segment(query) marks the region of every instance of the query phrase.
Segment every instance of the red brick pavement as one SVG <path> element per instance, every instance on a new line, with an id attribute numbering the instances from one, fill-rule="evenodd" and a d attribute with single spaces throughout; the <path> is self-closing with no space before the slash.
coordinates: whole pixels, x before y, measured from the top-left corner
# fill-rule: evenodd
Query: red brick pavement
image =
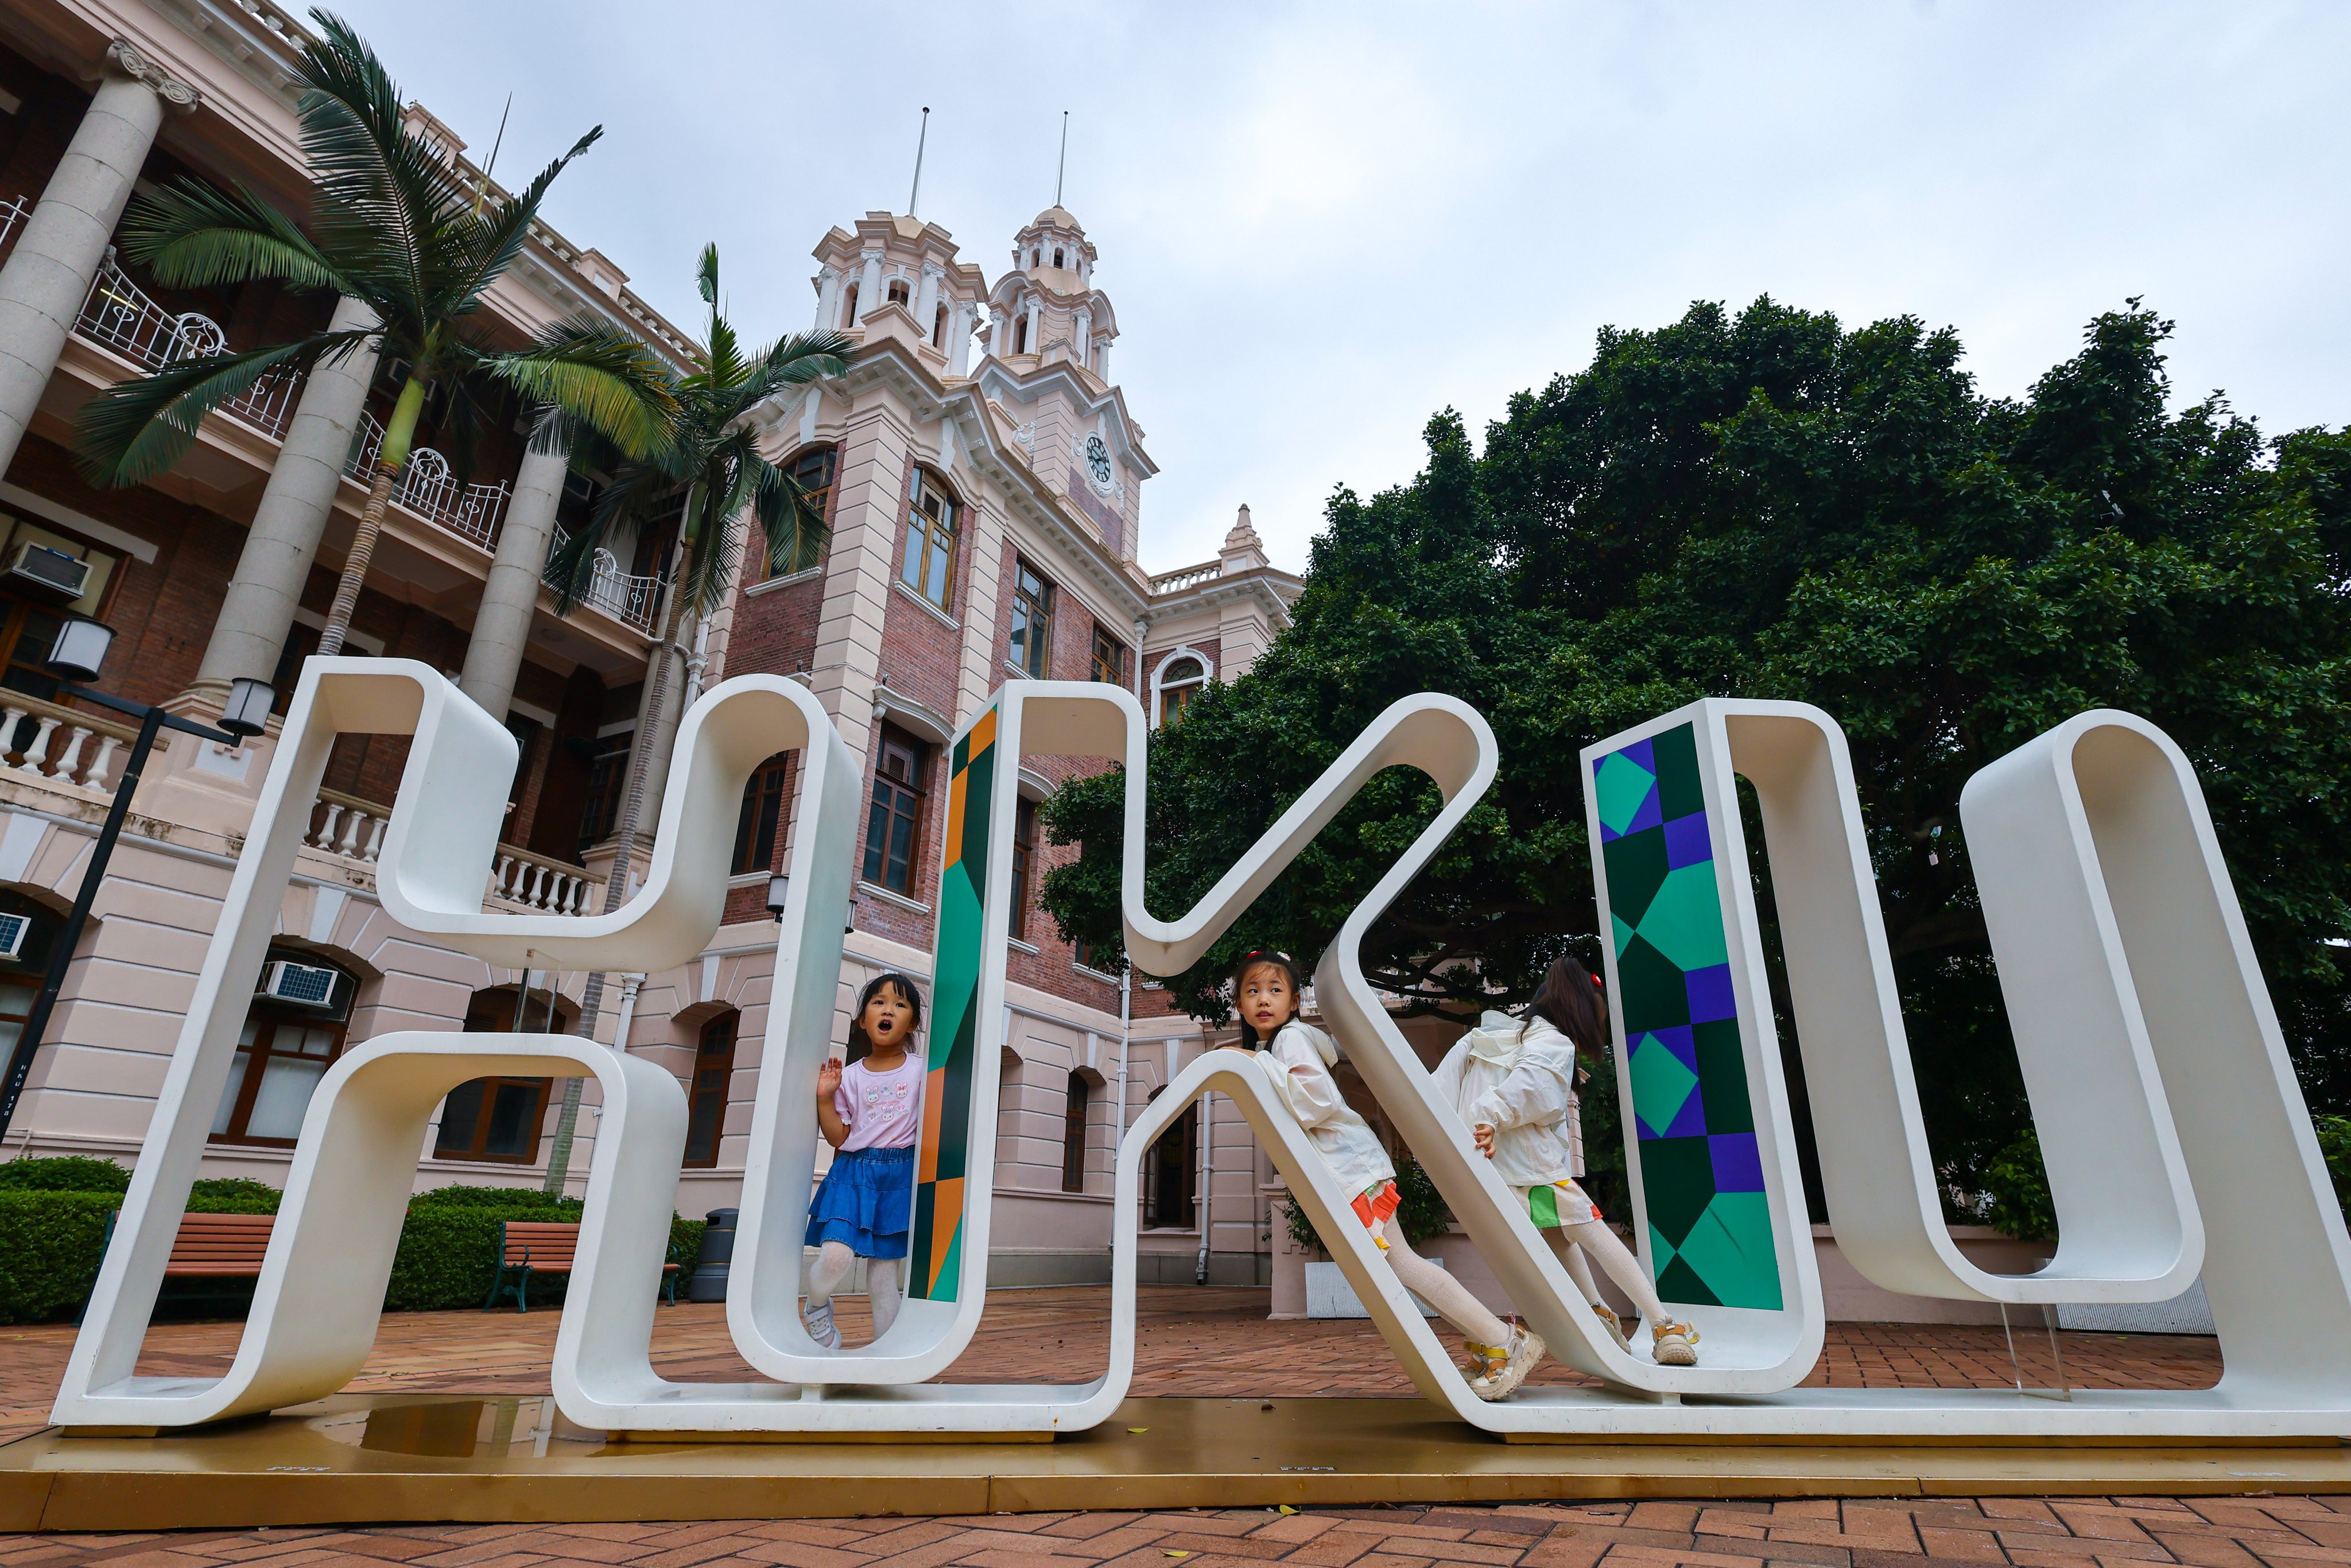
<path id="1" fill-rule="evenodd" d="M 2132 1568 L 2149 1563 L 2206 1568 L 2326 1568 L 2351 1562 L 2351 1499 L 2262 1497 L 2228 1500 L 2031 1499 L 1605 1504 L 1006 1515 L 964 1518 L 705 1522 L 690 1524 L 518 1524 L 298 1529 L 163 1535 L 0 1536 L 0 1568 L 106 1563 L 111 1568 L 193 1568 L 220 1563 L 413 1563 L 427 1568 L 563 1568 L 589 1564 L 697 1568 L 702 1564 L 803 1568 L 1256 1568 L 1280 1562 L 1310 1568 Z"/>

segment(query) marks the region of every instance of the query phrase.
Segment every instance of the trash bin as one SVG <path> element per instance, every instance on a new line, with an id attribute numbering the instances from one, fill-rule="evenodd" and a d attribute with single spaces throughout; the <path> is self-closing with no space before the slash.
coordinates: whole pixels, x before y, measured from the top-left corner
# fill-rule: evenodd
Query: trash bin
<path id="1" fill-rule="evenodd" d="M 732 1207 L 708 1211 L 694 1274 L 688 1291 L 688 1300 L 696 1302 L 724 1301 L 726 1294 L 728 1273 L 739 1211 Z"/>

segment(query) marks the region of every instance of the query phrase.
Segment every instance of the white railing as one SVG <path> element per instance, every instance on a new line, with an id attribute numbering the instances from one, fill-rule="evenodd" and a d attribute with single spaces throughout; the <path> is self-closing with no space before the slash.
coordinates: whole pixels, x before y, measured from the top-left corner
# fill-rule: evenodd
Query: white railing
<path id="1" fill-rule="evenodd" d="M 1222 561 L 1212 561 L 1204 564 L 1155 576 L 1149 580 L 1152 591 L 1155 594 L 1173 592 L 1220 576 L 1222 571 Z"/>
<path id="2" fill-rule="evenodd" d="M 0 771 L 50 781 L 78 783 L 91 789 L 105 789 L 117 750 L 135 740 L 135 731 L 78 711 L 16 692 L 0 693 Z"/>
<path id="3" fill-rule="evenodd" d="M 31 209 L 31 197 L 25 195 L 18 195 L 0 204 L 0 250 L 5 250 L 14 237 L 17 228 Z"/>
<path id="4" fill-rule="evenodd" d="M 510 492 L 506 483 L 459 485 L 444 455 L 431 447 L 414 447 L 392 497 L 392 503 L 415 516 L 470 540 L 486 550 L 494 548 L 496 535 Z M 364 413 L 345 466 L 345 475 L 364 486 L 373 485 L 373 469 L 384 434 L 382 424 L 371 413 Z"/>
<path id="5" fill-rule="evenodd" d="M 486 880 L 485 899 L 566 916 L 585 915 L 591 887 L 585 870 L 502 842 Z M 317 795 L 304 842 L 314 850 L 373 873 L 390 816 L 388 807 L 336 791 L 321 789 Z"/>
<path id="6" fill-rule="evenodd" d="M 660 601 L 661 580 L 657 577 L 624 574 L 620 570 L 616 556 L 601 547 L 592 553 L 592 577 L 580 601 L 651 635 Z M 559 526 L 554 530 L 549 551 L 550 561 L 560 551 L 569 535 Z M 543 572 L 543 581 L 559 590 L 560 585 L 553 576 Z"/>
<path id="7" fill-rule="evenodd" d="M 172 315 L 147 295 L 120 269 L 110 246 L 76 322 L 77 333 L 149 371 L 159 371 L 178 361 L 224 351 L 226 335 L 216 323 L 197 311 Z M 273 438 L 282 438 L 290 421 L 299 378 L 282 371 L 262 378 L 244 392 L 219 404 L 220 410 Z"/>

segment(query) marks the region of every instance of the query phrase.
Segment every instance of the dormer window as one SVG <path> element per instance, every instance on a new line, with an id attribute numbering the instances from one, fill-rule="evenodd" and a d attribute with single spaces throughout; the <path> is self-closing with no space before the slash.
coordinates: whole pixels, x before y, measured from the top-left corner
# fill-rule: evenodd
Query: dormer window
<path id="1" fill-rule="evenodd" d="M 890 281 L 887 287 L 887 298 L 889 303 L 904 307 L 909 303 L 911 297 L 910 287 L 905 279 L 896 278 Z"/>

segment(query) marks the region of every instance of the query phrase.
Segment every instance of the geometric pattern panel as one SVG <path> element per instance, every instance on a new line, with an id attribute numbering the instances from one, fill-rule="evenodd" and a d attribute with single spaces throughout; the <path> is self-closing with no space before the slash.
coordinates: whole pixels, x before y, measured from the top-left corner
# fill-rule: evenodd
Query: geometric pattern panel
<path id="1" fill-rule="evenodd" d="M 933 1059 L 925 1077 L 924 1124 L 916 1170 L 908 1293 L 916 1299 L 957 1301 L 963 1269 L 967 1175 L 973 1137 L 995 1134 L 971 1126 L 979 988 L 982 969 L 993 789 L 999 754 L 998 708 L 992 707 L 977 720 L 953 748 L 935 956 Z"/>
<path id="2" fill-rule="evenodd" d="M 1631 1114 L 1658 1292 L 1669 1301 L 1779 1311 L 1782 1306 L 1779 1264 L 1765 1193 L 1716 874 L 1715 839 L 1703 800 L 1693 726 L 1684 724 L 1597 758 L 1593 776 L 1632 1092 Z"/>

